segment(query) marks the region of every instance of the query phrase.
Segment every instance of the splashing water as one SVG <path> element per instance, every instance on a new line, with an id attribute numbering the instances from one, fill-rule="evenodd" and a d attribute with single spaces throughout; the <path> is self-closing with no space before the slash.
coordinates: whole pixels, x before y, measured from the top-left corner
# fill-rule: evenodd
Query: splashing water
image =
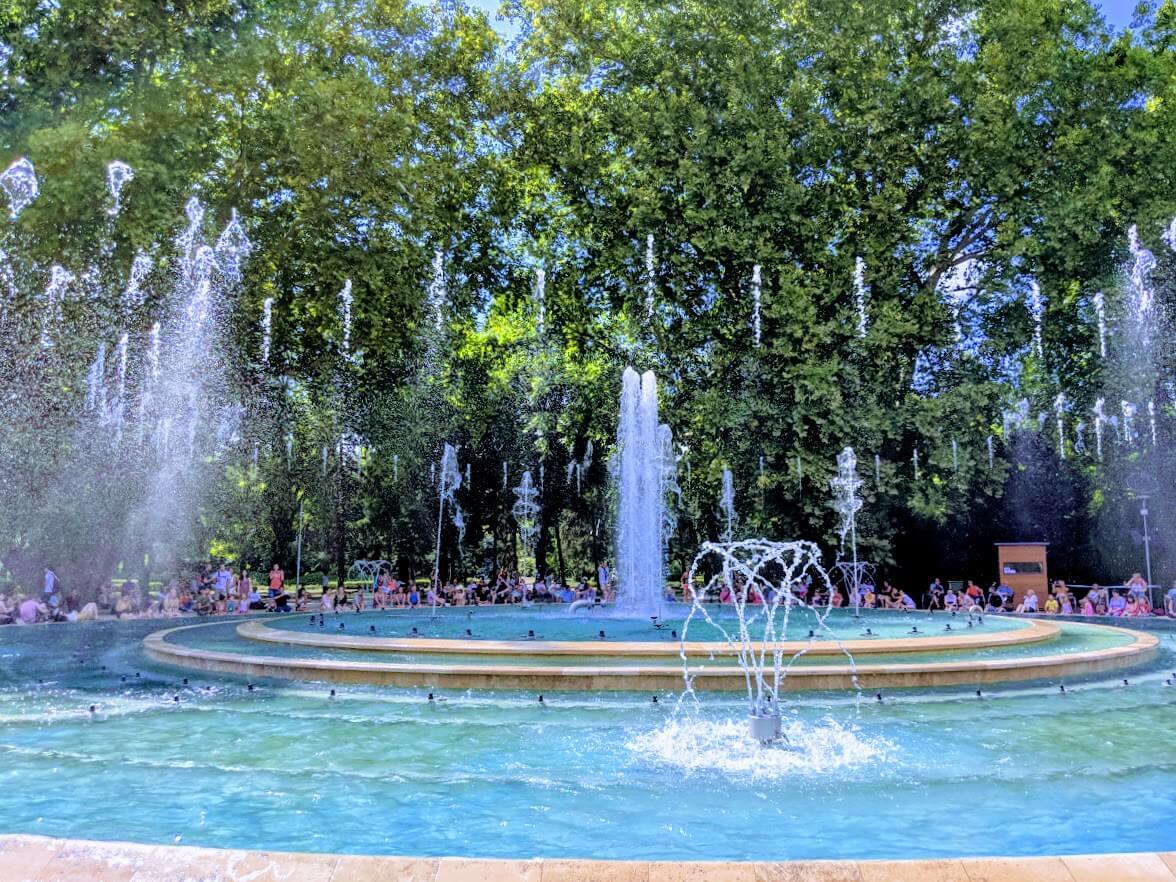
<path id="1" fill-rule="evenodd" d="M 116 160 L 109 163 L 107 167 L 107 186 L 112 198 L 112 204 L 107 213 L 112 217 L 117 216 L 121 210 L 121 197 L 123 188 L 134 178 L 134 172 L 131 166 L 123 162 Z"/>
<path id="2" fill-rule="evenodd" d="M 876 489 L 880 489 L 881 477 L 881 459 L 879 454 L 874 454 L 874 462 L 875 484 Z"/>
<path id="3" fill-rule="evenodd" d="M 724 541 L 730 542 L 733 536 L 734 526 L 736 520 L 735 497 L 732 473 L 728 468 L 724 468 L 722 474 L 720 509 L 725 520 Z"/>
<path id="4" fill-rule="evenodd" d="M 271 341 L 273 297 L 266 297 L 263 302 L 263 306 L 261 322 L 262 338 L 262 346 L 261 359 L 263 363 L 268 364 L 270 359 Z"/>
<path id="5" fill-rule="evenodd" d="M 507 462 L 503 461 L 502 466 L 502 488 L 505 489 L 509 486 L 509 467 Z"/>
<path id="6" fill-rule="evenodd" d="M 912 455 L 913 475 L 915 481 L 918 481 L 920 476 L 918 447 L 913 449 Z"/>
<path id="7" fill-rule="evenodd" d="M 1105 307 L 1105 297 L 1102 291 L 1094 293 L 1093 302 L 1096 315 L 1098 332 L 1099 348 L 1101 358 L 1105 360 L 1107 357 L 1107 341 Z"/>
<path id="8" fill-rule="evenodd" d="M 711 720 L 696 714 L 683 713 L 655 729 L 632 735 L 624 746 L 641 761 L 672 769 L 683 775 L 716 773 L 724 777 L 738 776 L 741 780 L 764 781 L 818 777 L 844 770 L 875 767 L 894 753 L 894 745 L 885 739 L 867 737 L 858 729 L 827 717 L 815 724 L 795 720 L 783 723 L 782 732 L 789 746 L 765 747 L 747 736 L 746 724 L 735 720 Z"/>
<path id="9" fill-rule="evenodd" d="M 1058 447 L 1058 454 L 1061 459 L 1066 459 L 1065 435 L 1064 422 L 1066 399 L 1064 393 L 1059 393 L 1056 398 L 1054 404 L 1056 423 Z"/>
<path id="10" fill-rule="evenodd" d="M 462 485 L 462 476 L 455 448 L 450 443 L 445 443 L 440 464 L 438 483 L 439 509 L 438 517 L 435 562 L 434 567 L 431 604 L 434 615 L 441 584 L 441 553 L 442 531 L 446 507 L 450 506 L 452 522 L 461 535 L 464 531 L 464 516 L 456 500 L 456 492 Z"/>
<path id="11" fill-rule="evenodd" d="M 1105 408 L 1105 398 L 1098 398 L 1093 408 L 1094 424 L 1097 458 L 1101 461 L 1103 458 L 1103 427 L 1106 421 Z"/>
<path id="12" fill-rule="evenodd" d="M 137 252 L 133 259 L 127 284 L 122 295 L 123 302 L 128 310 L 132 310 L 143 304 L 145 298 L 145 294 L 142 288 L 143 283 L 153 268 L 153 260 L 143 252 Z"/>
<path id="13" fill-rule="evenodd" d="M 846 446 L 837 457 L 837 474 L 829 482 L 833 494 L 832 507 L 840 516 L 839 532 L 840 544 L 836 566 L 843 582 L 847 588 L 856 613 L 860 608 L 862 578 L 871 565 L 859 561 L 856 537 L 856 516 L 864 504 L 859 494 L 864 482 L 858 477 L 856 456 L 852 447 Z M 841 561 L 840 557 L 843 553 L 848 539 L 850 556 L 849 561 Z"/>
<path id="14" fill-rule="evenodd" d="M 1128 277 L 1129 304 L 1138 341 L 1145 349 L 1151 345 L 1155 322 L 1155 292 L 1150 276 L 1157 264 L 1156 258 L 1140 241 L 1137 227 L 1133 224 L 1128 231 L 1128 239 L 1131 261 Z"/>
<path id="15" fill-rule="evenodd" d="M 252 250 L 252 245 L 245 232 L 243 225 L 239 219 L 236 209 L 231 209 L 229 221 L 217 240 L 215 248 L 216 261 L 225 279 L 233 284 L 239 283 L 241 279 L 241 266 Z"/>
<path id="16" fill-rule="evenodd" d="M 1170 250 L 1176 251 L 1176 217 L 1173 217 L 1168 226 L 1162 235 L 1163 240 Z"/>
<path id="17" fill-rule="evenodd" d="M 39 194 L 39 187 L 34 167 L 27 158 L 21 157 L 11 164 L 6 171 L 0 174 L 0 188 L 8 199 L 11 219 L 16 221 L 20 214 Z"/>
<path id="18" fill-rule="evenodd" d="M 865 260 L 859 255 L 855 260 L 854 283 L 854 299 L 857 316 L 857 334 L 858 338 L 865 338 L 867 331 L 867 307 L 866 309 L 868 291 L 865 282 Z"/>
<path id="19" fill-rule="evenodd" d="M 752 303 L 753 307 L 752 320 L 752 328 L 754 344 L 757 347 L 761 345 L 762 328 L 761 323 L 761 268 L 760 264 L 754 264 L 752 274 Z"/>
<path id="20" fill-rule="evenodd" d="M 444 252 L 440 249 L 435 249 L 432 265 L 432 275 L 427 292 L 427 300 L 432 318 L 435 331 L 439 334 L 443 328 L 444 310 L 447 298 L 447 286 L 444 263 Z"/>
<path id="21" fill-rule="evenodd" d="M 515 501 L 512 507 L 512 513 L 515 518 L 520 540 L 528 556 L 533 552 L 534 544 L 539 531 L 539 522 L 540 506 L 538 500 L 539 492 L 534 484 L 531 471 L 525 470 L 522 476 L 520 485 L 514 488 Z"/>
<path id="22" fill-rule="evenodd" d="M 1085 422 L 1079 421 L 1076 426 L 1075 431 L 1074 450 L 1076 454 L 1085 454 L 1086 450 L 1085 435 L 1087 426 Z"/>
<path id="23" fill-rule="evenodd" d="M 1121 425 L 1124 443 L 1130 445 L 1134 445 L 1135 441 L 1134 418 L 1137 412 L 1136 406 L 1132 403 L 1124 400 L 1120 402 L 1120 406 L 1122 417 L 1122 421 Z"/>
<path id="24" fill-rule="evenodd" d="M 1147 405 L 1149 420 L 1151 443 L 1153 448 L 1158 446 L 1157 428 L 1156 407 L 1154 401 L 1149 401 Z"/>
<path id="25" fill-rule="evenodd" d="M 616 544 L 619 591 L 617 610 L 623 614 L 644 617 L 655 614 L 660 608 L 664 581 L 664 546 L 672 516 L 666 497 L 676 488 L 674 473 L 676 465 L 669 427 L 658 423 L 657 381 L 652 371 L 641 375 L 631 368 L 625 368 L 623 378 L 617 440 L 616 473 L 619 497 Z"/>
<path id="26" fill-rule="evenodd" d="M 50 279 L 44 293 L 45 310 L 43 314 L 40 340 L 42 347 L 51 347 L 53 343 L 51 333 L 51 329 L 62 321 L 62 305 L 70 286 L 75 280 L 75 276 L 59 265 L 54 264 L 50 270 Z"/>
<path id="27" fill-rule="evenodd" d="M 1043 324 L 1045 308 L 1045 301 L 1037 282 L 1031 280 L 1028 298 L 1028 307 L 1034 323 L 1034 346 L 1039 359 L 1044 358 L 1043 337 Z"/>
<path id="28" fill-rule="evenodd" d="M 802 649 L 786 665 L 784 644 L 791 609 L 804 606 L 814 611 L 819 628 L 835 639 L 825 620 L 831 608 L 808 607 L 793 591 L 803 581 L 817 580 L 831 598 L 834 588 L 821 564 L 821 551 L 815 543 L 805 541 L 789 542 L 753 539 L 724 543 L 705 542 L 689 567 L 687 585 L 691 609 L 682 627 L 680 649 L 687 696 L 697 699 L 692 685 L 698 671 L 691 668 L 686 649 L 691 624 L 697 616 L 721 634 L 725 644 L 735 650 L 745 680 L 749 716 L 778 718 L 780 690 L 791 664 L 804 653 Z M 738 624 L 734 635 L 728 631 L 729 620 L 712 618 L 704 600 L 716 596 L 728 596 Z M 701 589 L 696 588 L 695 574 L 701 571 L 713 573 Z"/>
<path id="29" fill-rule="evenodd" d="M 545 294 L 546 280 L 546 275 L 544 267 L 539 267 L 536 271 L 534 285 L 534 295 L 536 306 L 536 325 L 538 334 L 542 336 L 545 332 L 546 316 Z"/>
<path id="30" fill-rule="evenodd" d="M 85 411 L 98 415 L 101 421 L 106 411 L 106 390 L 105 367 L 106 344 L 102 341 L 87 373 L 87 389 L 85 401 Z"/>
<path id="31" fill-rule="evenodd" d="M 652 318 L 654 313 L 656 289 L 656 273 L 654 249 L 654 237 L 652 233 L 647 235 L 645 254 L 645 305 L 647 317 Z"/>
<path id="32" fill-rule="evenodd" d="M 342 350 L 345 356 L 350 356 L 350 346 L 352 319 L 352 283 L 349 277 L 338 295 L 340 304 L 340 314 L 342 326 Z"/>

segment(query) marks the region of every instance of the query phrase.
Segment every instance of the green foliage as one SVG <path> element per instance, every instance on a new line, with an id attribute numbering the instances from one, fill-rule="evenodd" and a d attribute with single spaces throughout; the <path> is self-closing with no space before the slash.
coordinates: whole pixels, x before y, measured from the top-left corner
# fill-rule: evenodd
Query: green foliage
<path id="1" fill-rule="evenodd" d="M 671 567 L 684 566 L 699 541 L 715 534 L 721 470 L 735 473 L 743 531 L 836 542 L 828 485 L 841 446 L 857 448 L 867 496 L 859 530 L 865 555 L 922 578 L 925 567 L 986 567 L 992 539 L 1050 537 L 1063 569 L 1099 568 L 1099 538 L 1124 529 L 1102 504 L 1120 485 L 1110 466 L 1057 462 L 1044 430 L 1024 455 L 1001 432 L 1001 411 L 1020 395 L 1047 412 L 1059 391 L 1084 414 L 1110 378 L 1095 352 L 1090 299 L 1095 290 L 1115 291 L 1126 225 L 1137 221 L 1151 244 L 1173 212 L 1176 5 L 1166 0 L 1141 33 L 1110 35 L 1088 0 L 795 1 L 511 0 L 506 9 L 524 25 L 522 43 L 507 52 L 483 16 L 455 4 L 208 0 L 173 4 L 11 0 L 0 15 L 0 41 L 13 49 L 0 83 L 0 154 L 33 158 L 44 190 L 15 227 L 12 241 L 29 278 L 52 262 L 82 267 L 113 234 L 102 274 L 120 280 L 138 248 L 157 256 L 148 303 L 130 319 L 141 336 L 160 304 L 183 200 L 197 192 L 221 219 L 237 206 L 255 243 L 228 339 L 236 393 L 253 403 L 237 457 L 210 466 L 192 557 L 220 553 L 261 567 L 276 558 L 292 573 L 299 524 L 304 526 L 303 570 L 321 567 L 340 579 L 354 557 L 396 558 L 403 577 L 453 574 L 517 562 L 511 491 L 525 468 L 544 475 L 537 566 L 571 578 L 610 554 L 608 468 L 621 370 L 628 364 L 658 371 L 665 415 L 681 447 L 682 518 L 670 549 Z M 27 527 L 64 498 L 52 482 L 69 458 L 81 363 L 110 327 L 83 328 L 44 395 L 5 408 L 4 419 L 49 427 L 3 441 L 3 476 L 25 490 L 0 507 L 0 559 L 7 564 L 105 543 L 94 518 L 63 507 L 57 543 Z M 464 545 L 447 525 L 436 561 L 436 493 L 427 476 L 447 440 L 470 466 Z M 136 168 L 116 224 L 110 225 L 99 184 L 105 163 L 117 157 Z M 1037 358 L 1023 295 L 1032 276 L 1046 295 L 1045 358 Z M 1040 480 L 1056 475 L 1062 518 L 1034 513 L 1025 457 Z M 349 278 L 354 292 L 353 357 L 344 357 L 337 294 Z M 858 338 L 852 279 L 856 257 L 865 260 L 869 330 Z M 426 295 L 435 250 L 442 253 L 449 298 L 436 317 Z M 955 307 L 944 297 L 944 281 L 967 260 L 980 270 Z M 274 298 L 272 361 L 260 365 L 258 320 L 264 298 Z M 752 266 L 762 266 L 762 343 L 752 342 Z M 646 315 L 645 236 L 655 237 L 654 313 Z M 537 267 L 546 269 L 545 325 L 539 329 L 532 287 Z M 17 357 L 4 358 L 5 390 L 21 388 Z M 121 523 L 131 516 L 116 505 L 98 518 Z M 575 484 L 590 443 L 596 455 Z"/>

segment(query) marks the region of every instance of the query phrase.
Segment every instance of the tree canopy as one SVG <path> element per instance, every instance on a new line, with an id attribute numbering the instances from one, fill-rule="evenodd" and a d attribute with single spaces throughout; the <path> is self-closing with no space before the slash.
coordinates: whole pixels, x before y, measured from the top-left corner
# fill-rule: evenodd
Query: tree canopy
<path id="1" fill-rule="evenodd" d="M 299 525 L 305 526 L 303 567 L 343 574 L 353 558 L 394 558 L 404 575 L 460 575 L 520 562 L 513 489 L 529 469 L 541 490 L 534 568 L 572 579 L 612 555 L 610 471 L 621 373 L 626 365 L 656 372 L 678 455 L 679 501 L 668 566 L 682 569 L 701 540 L 718 536 L 721 472 L 734 473 L 741 532 L 838 544 L 828 482 L 842 446 L 855 447 L 866 493 L 859 528 L 862 553 L 908 581 L 938 575 L 987 578 L 996 539 L 1049 540 L 1055 569 L 1078 579 L 1114 579 L 1136 563 L 1130 490 L 1142 472 L 1172 487 L 1175 408 L 1168 318 L 1174 302 L 1176 3 L 1165 0 L 1140 30 L 1112 34 L 1089 0 L 687 0 L 677 3 L 510 0 L 502 9 L 522 30 L 507 46 L 483 14 L 457 3 L 422 5 L 393 0 L 6 3 L 0 11 L 0 165 L 28 156 L 42 192 L 0 236 L 1 332 L 0 474 L 11 491 L 0 504 L 0 562 L 23 581 L 43 560 L 70 561 L 79 580 L 162 569 L 207 556 L 292 568 Z M 165 549 L 140 526 L 154 517 L 140 451 L 114 438 L 97 453 L 83 403 L 96 349 L 129 334 L 131 372 L 142 371 L 152 325 L 169 305 L 186 200 L 205 202 L 210 233 L 237 212 L 252 245 L 217 334 L 227 398 L 241 404 L 242 428 L 200 467 L 201 488 Z M 1144 281 L 1158 300 L 1146 347 L 1132 318 L 1130 227 L 1157 259 Z M 436 470 L 444 442 L 458 447 L 464 530 L 442 517 L 439 562 Z M 60 315 L 65 339 L 47 356 L 36 347 L 52 265 L 75 274 Z M 121 296 L 136 253 L 152 258 L 141 304 Z M 113 159 L 134 169 L 114 215 L 104 180 Z M 1176 523 L 1176 503 L 1154 502 L 1158 523 Z M 1104 309 L 1110 352 L 1101 356 L 1098 309 Z M 1156 557 L 1167 566 L 1173 549 L 1160 530 Z M 1134 440 L 1122 406 L 1136 407 Z M 1113 420 L 1092 417 L 1100 398 Z"/>

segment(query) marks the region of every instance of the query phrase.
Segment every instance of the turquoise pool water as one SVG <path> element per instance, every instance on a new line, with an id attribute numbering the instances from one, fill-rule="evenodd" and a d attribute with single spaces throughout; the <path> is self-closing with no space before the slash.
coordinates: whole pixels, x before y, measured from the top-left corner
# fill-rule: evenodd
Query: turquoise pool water
<path id="1" fill-rule="evenodd" d="M 689 606 L 672 604 L 659 628 L 647 620 L 612 618 L 605 609 L 572 613 L 563 605 L 520 607 L 472 607 L 439 609 L 434 617 L 428 609 L 330 613 L 323 616 L 307 614 L 287 614 L 270 620 L 274 627 L 309 633 L 344 633 L 350 636 L 411 637 L 415 627 L 417 636 L 450 639 L 582 641 L 586 642 L 649 641 L 678 641 Z M 966 614 L 934 613 L 902 613 L 895 611 L 864 611 L 858 620 L 849 609 L 821 610 L 825 627 L 821 627 L 817 612 L 809 608 L 792 609 L 786 639 L 804 641 L 812 630 L 819 639 L 865 639 L 867 627 L 875 638 L 942 636 L 950 623 L 953 632 L 968 632 L 969 618 Z M 1026 620 L 986 615 L 982 620 L 985 632 L 1018 630 L 1028 626 Z M 689 625 L 688 639 L 701 641 L 722 640 L 721 632 L 697 616 Z M 732 634 L 737 624 L 732 610 L 715 607 L 707 610 L 714 619 Z M 762 631 L 753 620 L 751 631 L 757 638 Z M 777 627 L 783 623 L 783 611 L 777 614 Z M 912 628 L 918 628 L 919 634 L 910 634 Z M 981 626 L 974 620 L 973 630 Z M 598 639 L 602 630 L 606 639 Z"/>
<path id="2" fill-rule="evenodd" d="M 677 706 L 676 696 L 548 694 L 542 706 L 533 694 L 509 692 L 448 693 L 432 704 L 417 690 L 339 686 L 333 700 L 324 685 L 258 682 L 251 693 L 244 680 L 157 667 L 144 658 L 139 642 L 159 621 L 0 629 L 0 830 L 48 835 L 216 846 L 344 852 L 684 859 L 852 858 L 1148 850 L 1176 848 L 1176 689 L 1163 684 L 1176 670 L 1170 631 L 1158 663 L 1111 679 L 1068 682 L 1065 696 L 1052 684 L 993 688 L 980 700 L 969 690 L 894 692 L 882 703 L 850 693 L 816 693 L 788 699 L 788 729 L 797 751 L 764 750 L 741 739 L 743 706 L 732 696 L 703 696 L 700 705 Z"/>

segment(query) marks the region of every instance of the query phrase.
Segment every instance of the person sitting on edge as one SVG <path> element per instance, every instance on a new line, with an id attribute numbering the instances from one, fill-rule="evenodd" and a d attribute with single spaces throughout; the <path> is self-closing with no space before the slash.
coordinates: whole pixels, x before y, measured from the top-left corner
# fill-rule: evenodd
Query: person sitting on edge
<path id="1" fill-rule="evenodd" d="M 1141 594 L 1136 598 L 1137 602 L 1136 615 L 1143 617 L 1149 616 L 1153 613 L 1148 595 L 1146 592 Z"/>
<path id="2" fill-rule="evenodd" d="M 408 607 L 414 609 L 420 606 L 421 598 L 419 590 L 414 584 L 410 589 L 407 596 L 407 603 Z"/>
<path id="3" fill-rule="evenodd" d="M 907 612 L 914 611 L 917 607 L 915 602 L 905 590 L 899 590 L 899 608 Z"/>
<path id="4" fill-rule="evenodd" d="M 943 609 L 942 599 L 943 601 L 944 589 L 940 579 L 936 576 L 930 584 L 928 588 L 928 609 Z"/>
<path id="5" fill-rule="evenodd" d="M 1129 593 L 1136 594 L 1147 592 L 1149 586 L 1147 582 L 1138 571 L 1133 573 L 1131 578 L 1124 584 Z"/>
<path id="6" fill-rule="evenodd" d="M 1113 616 L 1123 616 L 1127 607 L 1127 602 L 1118 589 L 1112 590 L 1112 595 L 1107 605 L 1108 613 Z"/>
<path id="7" fill-rule="evenodd" d="M 1174 580 L 1172 586 L 1165 595 L 1164 604 L 1165 613 L 1170 617 L 1176 618 L 1176 580 Z"/>
<path id="8" fill-rule="evenodd" d="M 1026 593 L 1016 610 L 1019 613 L 1038 613 L 1038 597 L 1034 589 L 1030 588 Z"/>
<path id="9" fill-rule="evenodd" d="M 956 593 L 953 588 L 949 587 L 944 595 L 943 601 L 945 610 L 953 611 L 957 609 L 959 601 Z"/>
<path id="10" fill-rule="evenodd" d="M 1050 592 L 1045 603 L 1044 611 L 1046 614 L 1055 615 L 1059 613 L 1060 609 L 1060 604 L 1055 593 Z"/>

